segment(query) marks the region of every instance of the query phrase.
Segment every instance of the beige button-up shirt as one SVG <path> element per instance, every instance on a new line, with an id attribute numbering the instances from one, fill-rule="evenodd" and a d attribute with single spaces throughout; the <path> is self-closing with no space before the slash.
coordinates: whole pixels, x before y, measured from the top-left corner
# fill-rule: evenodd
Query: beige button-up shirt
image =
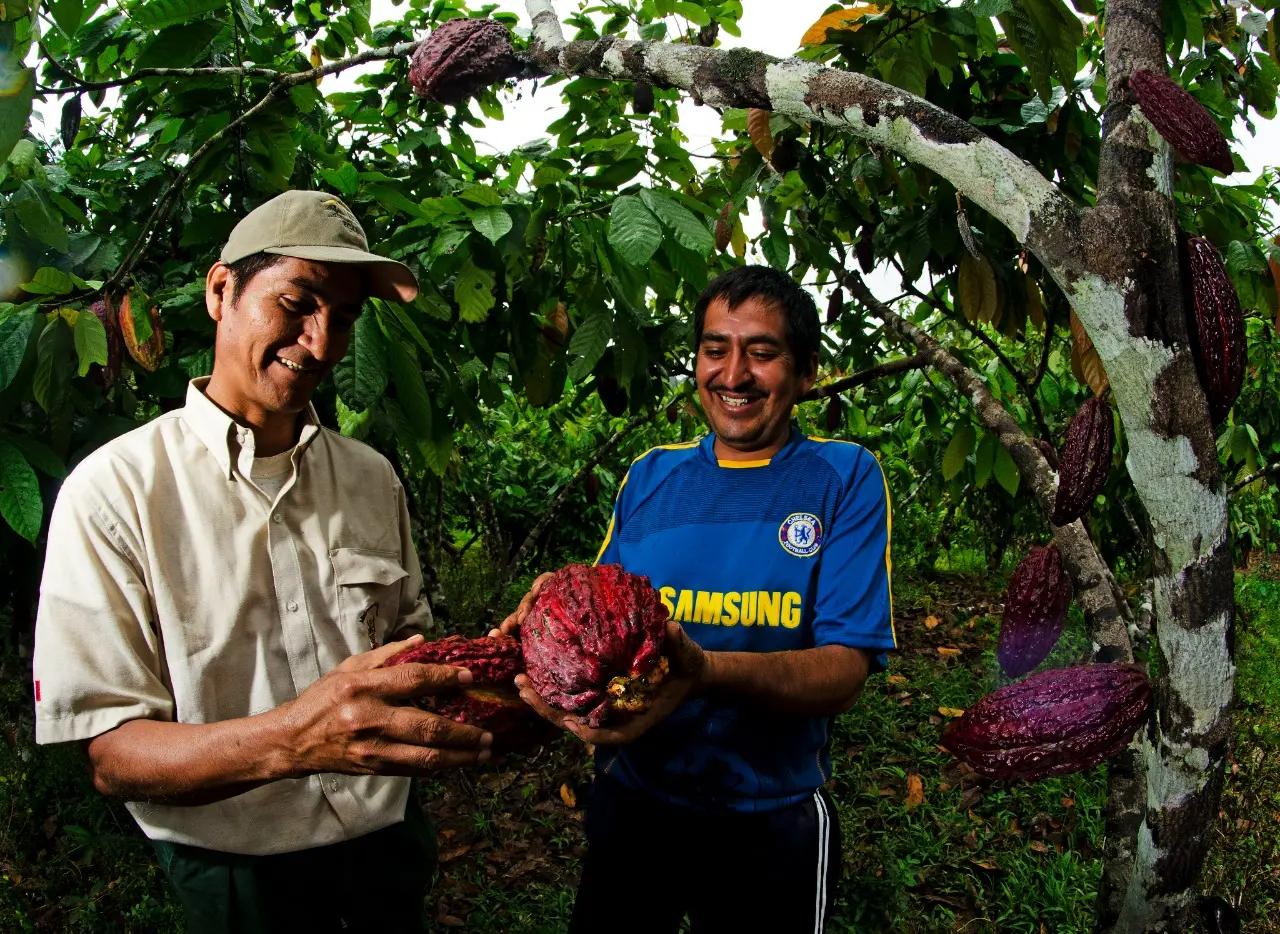
<path id="1" fill-rule="evenodd" d="M 346 658 L 404 631 L 431 627 L 402 487 L 388 461 L 369 447 L 320 427 L 311 410 L 282 487 L 271 496 L 272 483 L 254 481 L 254 436 L 222 412 L 201 391 L 206 380 L 193 381 L 184 406 L 106 444 L 79 464 L 63 484 L 51 518 L 36 630 L 34 661 L 37 742 L 87 740 L 133 718 L 205 723 L 259 714 L 292 699 Z M 402 820 L 409 786 L 408 778 L 322 774 L 270 783 L 224 801 L 191 807 L 131 802 L 129 808 L 148 837 L 230 852 L 256 854 L 285 852 L 346 840 Z"/>

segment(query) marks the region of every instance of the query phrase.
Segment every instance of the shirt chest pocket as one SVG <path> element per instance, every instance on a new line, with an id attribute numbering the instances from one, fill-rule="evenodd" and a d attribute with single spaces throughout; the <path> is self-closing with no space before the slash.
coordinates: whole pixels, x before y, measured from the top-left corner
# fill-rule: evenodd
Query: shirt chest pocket
<path id="1" fill-rule="evenodd" d="M 394 627 L 399 614 L 404 583 L 408 576 L 398 554 L 354 548 L 336 548 L 329 551 L 337 590 L 337 602 L 340 626 L 345 634 L 353 635 L 360 650 L 383 644 Z"/>

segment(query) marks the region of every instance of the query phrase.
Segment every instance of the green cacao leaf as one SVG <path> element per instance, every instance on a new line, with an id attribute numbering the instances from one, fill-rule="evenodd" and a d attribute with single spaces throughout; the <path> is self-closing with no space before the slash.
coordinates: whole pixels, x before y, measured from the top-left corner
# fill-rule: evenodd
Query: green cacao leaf
<path id="1" fill-rule="evenodd" d="M 34 543 L 41 526 L 43 505 L 35 472 L 17 447 L 7 440 L 0 440 L 0 514 L 17 533 L 29 541 Z"/>
<path id="2" fill-rule="evenodd" d="M 41 295 L 62 295 L 73 291 L 75 286 L 72 280 L 66 273 L 51 267 L 40 267 L 33 276 L 31 281 L 22 285 L 23 290 L 32 294 Z"/>
<path id="3" fill-rule="evenodd" d="M 37 321 L 37 311 L 31 310 L 7 317 L 0 324 L 0 391 L 6 390 L 17 374 L 23 362 L 33 329 Z"/>
<path id="4" fill-rule="evenodd" d="M 502 237 L 512 229 L 513 223 L 509 214 L 501 206 L 491 206 L 478 209 L 472 212 L 471 219 L 473 227 L 491 242 L 496 244 Z"/>
<path id="5" fill-rule="evenodd" d="M 979 488 L 983 487 L 990 478 L 994 468 L 996 453 L 996 449 L 1000 447 L 999 443 L 995 436 L 985 432 L 978 444 L 975 456 L 975 483 Z"/>
<path id="6" fill-rule="evenodd" d="M 603 306 L 590 313 L 574 332 L 568 348 L 570 355 L 576 357 L 567 372 L 571 381 L 578 382 L 591 372 L 604 354 L 612 335 L 614 318 L 612 310 Z"/>
<path id="7" fill-rule="evenodd" d="M 1016 496 L 1020 483 L 1020 474 L 1013 459 L 1003 444 L 998 444 L 993 472 L 997 481 L 1011 496 Z"/>
<path id="8" fill-rule="evenodd" d="M 77 376 L 83 377 L 87 374 L 91 364 L 107 365 L 109 359 L 108 338 L 104 325 L 95 313 L 86 309 L 77 314 L 73 335 L 75 348 L 78 360 Z"/>
<path id="9" fill-rule="evenodd" d="M 662 230 L 658 220 L 639 198 L 632 196 L 621 196 L 614 201 L 611 211 L 608 234 L 609 243 L 627 263 L 637 266 L 643 266 L 649 263 L 662 241 Z"/>
<path id="10" fill-rule="evenodd" d="M 704 256 L 714 250 L 715 242 L 712 232 L 686 208 L 665 194 L 648 189 L 642 189 L 640 196 L 644 203 L 672 232 L 675 238 L 681 245 Z"/>
<path id="11" fill-rule="evenodd" d="M 18 448 L 29 463 L 38 470 L 55 479 L 61 479 L 67 475 L 67 467 L 54 451 L 42 443 L 28 436 L 17 436 L 7 439 Z"/>
<path id="12" fill-rule="evenodd" d="M 35 87 L 35 77 L 32 69 L 23 69 L 10 79 L 13 83 L 11 88 L 4 96 L 0 96 L 0 162 L 6 160 L 25 130 L 31 113 Z"/>
<path id="13" fill-rule="evenodd" d="M 388 354 L 391 375 L 399 402 L 418 440 L 429 439 L 432 434 L 432 407 L 416 357 L 411 347 L 401 342 L 392 341 L 388 346 Z"/>
<path id="14" fill-rule="evenodd" d="M 492 272 L 477 265 L 472 258 L 468 259 L 458 274 L 454 286 L 454 297 L 459 307 L 462 320 L 475 323 L 482 322 L 486 319 L 496 300 L 494 294 L 495 277 Z"/>
<path id="15" fill-rule="evenodd" d="M 132 17 L 135 23 L 145 29 L 159 29 L 189 20 L 208 12 L 227 9 L 224 0 L 148 0 L 132 11 Z"/>
<path id="16" fill-rule="evenodd" d="M 976 435 L 975 431 L 972 425 L 966 423 L 959 428 L 953 436 L 947 447 L 942 460 L 942 471 L 944 479 L 950 481 L 961 471 L 969 454 L 972 450 Z"/>

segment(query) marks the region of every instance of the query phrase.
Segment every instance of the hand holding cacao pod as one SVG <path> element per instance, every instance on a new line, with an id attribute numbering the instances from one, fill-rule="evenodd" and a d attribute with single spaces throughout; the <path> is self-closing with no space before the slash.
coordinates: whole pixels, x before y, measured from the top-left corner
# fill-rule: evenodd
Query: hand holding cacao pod
<path id="1" fill-rule="evenodd" d="M 629 574 L 617 565 L 590 566 L 578 564 L 564 567 L 544 582 L 519 630 L 530 686 L 545 703 L 556 710 L 581 716 L 591 727 L 600 727 L 612 712 L 640 713 L 648 708 L 651 691 L 661 683 L 667 672 L 667 661 L 661 654 L 668 612 L 647 578 Z"/>
<path id="2" fill-rule="evenodd" d="M 425 696 L 457 691 L 472 682 L 472 677 L 459 668 L 439 664 L 384 667 L 396 654 L 418 647 L 421 636 L 352 656 L 303 691 L 297 698 L 271 712 L 281 719 L 292 756 L 291 773 L 296 777 L 325 772 L 348 774 L 424 775 L 439 769 L 468 765 L 489 759 L 493 736 L 485 730 L 416 708 L 409 701 Z"/>
<path id="3" fill-rule="evenodd" d="M 448 665 L 466 669 L 472 675 L 471 683 L 456 690 L 429 696 L 421 702 L 425 708 L 451 720 L 480 728 L 493 734 L 495 750 L 503 751 L 525 749 L 551 737 L 546 725 L 520 697 L 513 679 L 525 670 L 520 641 L 508 635 L 489 636 L 472 639 L 452 635 L 443 639 L 425 643 L 403 651 L 386 662 L 386 667 L 412 663 Z"/>

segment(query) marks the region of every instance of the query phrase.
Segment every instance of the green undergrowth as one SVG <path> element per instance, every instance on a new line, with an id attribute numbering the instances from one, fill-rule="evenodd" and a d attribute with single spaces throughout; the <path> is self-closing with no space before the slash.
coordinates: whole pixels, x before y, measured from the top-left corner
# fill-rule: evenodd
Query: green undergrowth
<path id="1" fill-rule="evenodd" d="M 976 559 L 963 572 L 935 569 L 924 575 L 900 574 L 894 585 L 900 650 L 837 724 L 830 789 L 842 814 L 844 873 L 831 932 L 994 932 L 1090 932 L 1103 829 L 1105 769 L 1031 784 L 981 781 L 937 745 L 948 719 L 1002 683 L 993 657 L 1002 581 L 979 570 Z M 10 652 L 0 677 L 0 928 L 6 931 L 181 932 L 180 913 L 128 812 L 92 791 L 78 749 L 32 745 L 27 662 Z M 419 786 L 440 834 L 441 875 L 426 905 L 429 932 L 561 933 L 571 910 L 592 766 L 580 744 L 566 736 L 537 755 L 465 772 L 449 772 Z M 1237 581 L 1238 736 L 1201 889 L 1239 906 L 1246 934 L 1280 929 L 1280 877 L 1275 850 L 1280 814 L 1280 579 L 1265 567 Z M 1088 657 L 1083 622 L 1074 610 L 1065 636 L 1046 666 L 1069 665 Z M 461 579 L 445 583 L 469 610 L 480 604 Z"/>

